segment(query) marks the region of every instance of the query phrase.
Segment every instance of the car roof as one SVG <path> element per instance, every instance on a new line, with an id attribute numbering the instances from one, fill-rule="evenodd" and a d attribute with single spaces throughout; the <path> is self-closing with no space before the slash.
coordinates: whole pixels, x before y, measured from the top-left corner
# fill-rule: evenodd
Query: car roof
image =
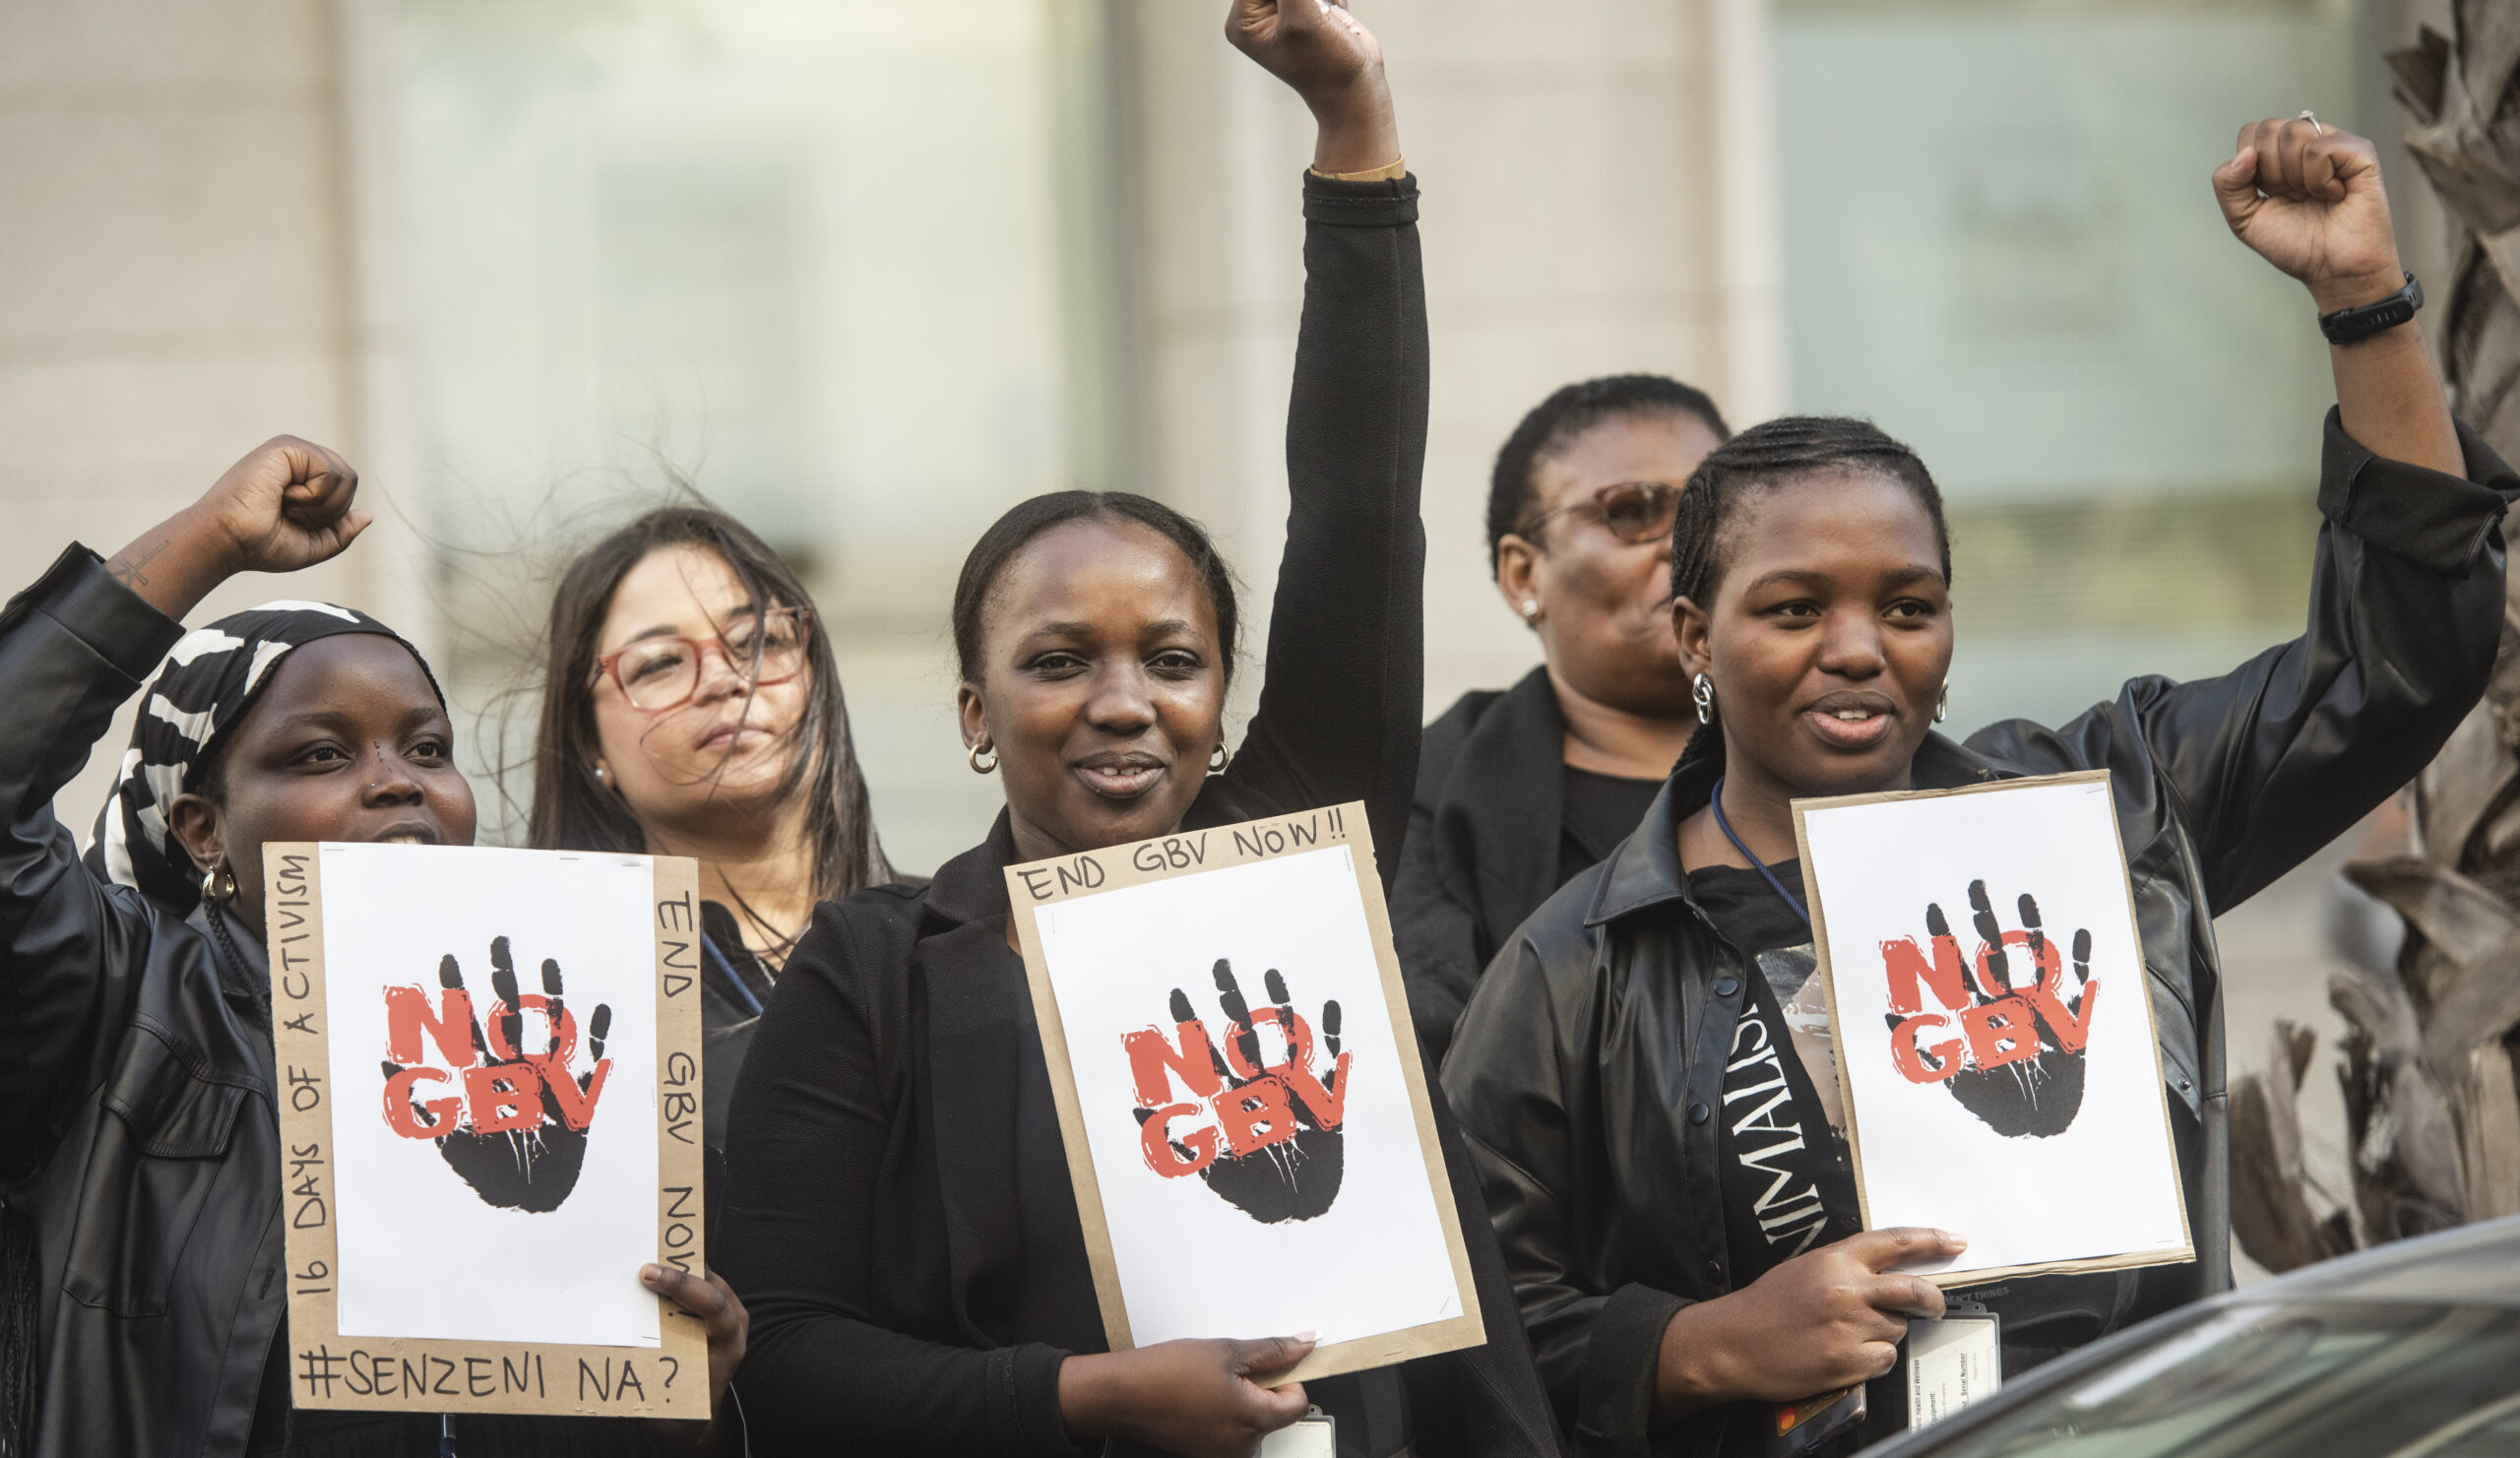
<path id="1" fill-rule="evenodd" d="M 2466 1305 L 2520 1306 L 2520 1215 L 2395 1243 L 2312 1266 L 2236 1293 L 2235 1300 L 2249 1301 L 2269 1299 L 2420 1301 Z"/>

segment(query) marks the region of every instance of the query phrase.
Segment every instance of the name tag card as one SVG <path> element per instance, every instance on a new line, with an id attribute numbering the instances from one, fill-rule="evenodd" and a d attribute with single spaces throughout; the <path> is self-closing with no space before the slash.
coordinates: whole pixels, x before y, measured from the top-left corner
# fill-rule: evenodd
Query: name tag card
<path id="1" fill-rule="evenodd" d="M 268 930 L 283 1141 L 290 1392 L 297 1408 L 708 1418 L 705 1329 L 639 1284 L 640 1266 L 653 1262 L 702 1274 L 700 926 L 694 861 L 677 858 L 394 845 L 272 843 L 265 847 Z"/>
<path id="2" fill-rule="evenodd" d="M 2107 772 L 2094 771 L 1953 790 L 1798 800 L 1793 805 L 1865 1228 L 1938 1226 L 1971 1241 L 1963 1256 L 1920 1272 L 1947 1288 L 2035 1273 L 2093 1271 L 2188 1261 L 2193 1255 L 2169 1115 L 2153 1007 Z"/>
<path id="3" fill-rule="evenodd" d="M 1314 1331 L 1321 1344 L 1287 1376 L 1300 1381 L 1482 1344 L 1483 1331 L 1359 802 L 1010 866 L 1006 878 L 1107 1339 L 1114 1352 L 1181 1337 L 1270 1337 Z"/>

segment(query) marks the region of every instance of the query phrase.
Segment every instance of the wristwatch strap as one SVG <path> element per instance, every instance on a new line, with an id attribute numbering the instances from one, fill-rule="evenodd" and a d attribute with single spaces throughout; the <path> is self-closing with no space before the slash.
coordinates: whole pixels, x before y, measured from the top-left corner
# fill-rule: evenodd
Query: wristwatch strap
<path id="1" fill-rule="evenodd" d="M 2411 272 L 2405 272 L 2405 287 L 2373 303 L 2337 311 L 2319 316 L 2319 328 L 2332 346 L 2350 344 L 2412 321 L 2425 302 L 2421 284 Z"/>

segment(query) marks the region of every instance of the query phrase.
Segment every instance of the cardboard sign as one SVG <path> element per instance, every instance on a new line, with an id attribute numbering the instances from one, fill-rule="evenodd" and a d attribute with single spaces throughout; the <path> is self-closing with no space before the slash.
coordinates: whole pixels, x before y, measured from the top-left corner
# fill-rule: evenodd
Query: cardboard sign
<path id="1" fill-rule="evenodd" d="M 1181 834 L 1008 868 L 1006 876 L 1106 1334 L 1114 1352 L 1184 1337 L 1269 1337 L 1315 1331 L 1320 1346 L 1289 1374 L 1300 1381 L 1481 1344 L 1483 1327 L 1433 1121 L 1361 804 L 1352 804 Z"/>
<path id="2" fill-rule="evenodd" d="M 297 1408 L 708 1418 L 708 1370 L 704 1328 L 638 1283 L 643 1262 L 702 1273 L 700 927 L 694 862 L 679 858 L 371 844 L 267 844 L 267 914 L 283 1144 L 290 1387 Z"/>
<path id="3" fill-rule="evenodd" d="M 1796 825 L 1865 1228 L 1923 1226 L 1953 1230 L 1972 1243 L 1959 1259 L 1922 1273 L 1949 1287 L 2035 1273 L 2089 1271 L 2186 1261 L 2194 1258 L 2168 1113 L 2151 994 L 2106 771 L 2094 771 L 1955 790 L 1796 800 Z"/>

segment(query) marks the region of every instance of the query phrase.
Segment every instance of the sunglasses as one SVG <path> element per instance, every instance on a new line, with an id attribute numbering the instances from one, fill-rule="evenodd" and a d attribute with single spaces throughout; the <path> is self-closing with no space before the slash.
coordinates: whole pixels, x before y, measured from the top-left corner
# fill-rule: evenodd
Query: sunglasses
<path id="1" fill-rule="evenodd" d="M 1516 535 L 1535 539 L 1543 525 L 1562 515 L 1583 515 L 1597 520 L 1618 539 L 1632 543 L 1645 543 L 1663 539 L 1671 534 L 1681 487 L 1659 481 L 1629 481 L 1603 486 L 1586 498 L 1536 516 L 1523 525 Z"/>
<path id="2" fill-rule="evenodd" d="M 783 606 L 729 622 L 719 634 L 705 640 L 677 636 L 643 639 L 597 660 L 590 677 L 590 686 L 610 675 L 632 707 L 647 712 L 662 712 L 687 704 L 700 691 L 703 658 L 714 653 L 730 670 L 756 688 L 794 679 L 805 667 L 808 609 Z"/>

